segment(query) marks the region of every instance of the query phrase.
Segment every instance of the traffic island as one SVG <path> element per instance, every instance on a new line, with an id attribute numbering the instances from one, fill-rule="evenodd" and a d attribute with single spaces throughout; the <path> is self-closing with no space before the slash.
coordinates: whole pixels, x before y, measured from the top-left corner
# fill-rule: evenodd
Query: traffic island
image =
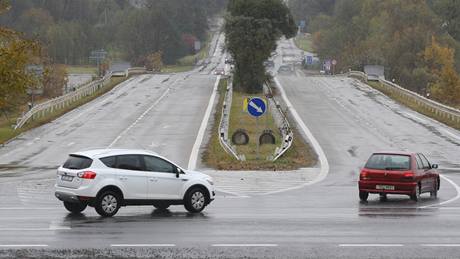
<path id="1" fill-rule="evenodd" d="M 221 131 L 219 128 L 222 116 L 222 110 L 226 104 L 224 100 L 227 91 L 228 79 L 222 79 L 219 84 L 218 91 L 219 97 L 214 118 L 211 137 L 208 143 L 203 156 L 203 163 L 208 167 L 219 170 L 247 170 L 251 171 L 264 170 L 278 171 L 295 170 L 300 168 L 311 167 L 317 164 L 316 155 L 312 149 L 303 139 L 294 126 L 292 129 L 293 140 L 289 149 L 273 162 L 275 152 L 285 140 L 282 133 L 282 129 L 279 128 L 273 116 L 273 112 L 269 107 L 268 101 L 266 101 L 266 109 L 263 115 L 257 117 L 250 114 L 251 107 L 257 111 L 257 107 L 264 106 L 259 104 L 259 106 L 250 103 L 250 100 L 258 99 L 267 100 L 267 98 L 264 94 L 250 95 L 239 92 L 233 92 L 229 116 L 228 135 L 228 141 L 237 154 L 236 156 L 228 153 L 220 142 L 220 137 Z M 232 143 L 232 135 L 241 135 L 240 137 L 244 135 L 248 135 L 248 144 L 243 144 L 247 141 Z M 262 139 L 263 144 L 259 143 Z"/>

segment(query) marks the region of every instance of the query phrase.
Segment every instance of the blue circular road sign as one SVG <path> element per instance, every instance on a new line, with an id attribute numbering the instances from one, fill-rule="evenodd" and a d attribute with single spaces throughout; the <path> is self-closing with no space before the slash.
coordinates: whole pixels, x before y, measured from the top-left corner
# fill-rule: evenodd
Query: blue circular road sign
<path id="1" fill-rule="evenodd" d="M 253 98 L 249 101 L 247 109 L 249 114 L 255 117 L 259 117 L 263 115 L 266 111 L 266 104 L 264 100 L 260 98 L 256 97 L 254 98 Z"/>

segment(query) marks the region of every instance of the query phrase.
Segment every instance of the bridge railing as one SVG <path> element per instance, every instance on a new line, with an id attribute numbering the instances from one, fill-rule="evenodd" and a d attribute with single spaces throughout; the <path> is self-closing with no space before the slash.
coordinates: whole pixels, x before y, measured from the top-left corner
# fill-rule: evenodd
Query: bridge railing
<path id="1" fill-rule="evenodd" d="M 77 87 L 75 91 L 66 94 L 36 105 L 22 116 L 18 120 L 15 126 L 15 129 L 18 129 L 22 127 L 29 121 L 32 119 L 36 119 L 47 116 L 49 114 L 69 106 L 79 100 L 85 97 L 94 94 L 98 90 L 109 83 L 112 77 L 112 73 L 109 73 L 102 78 L 82 85 Z M 133 74 L 139 74 L 147 72 L 145 68 L 131 68 L 126 70 L 125 75 L 127 77 Z"/>
<path id="2" fill-rule="evenodd" d="M 389 91 L 420 106 L 424 109 L 429 111 L 445 119 L 455 123 L 460 123 L 460 110 L 454 108 L 443 104 L 433 100 L 427 98 L 419 94 L 404 88 L 394 83 L 384 79 L 380 78 L 379 83 Z M 362 80 L 367 81 L 367 76 L 365 73 L 358 71 L 349 71 L 348 76 L 352 77 L 356 77 Z"/>

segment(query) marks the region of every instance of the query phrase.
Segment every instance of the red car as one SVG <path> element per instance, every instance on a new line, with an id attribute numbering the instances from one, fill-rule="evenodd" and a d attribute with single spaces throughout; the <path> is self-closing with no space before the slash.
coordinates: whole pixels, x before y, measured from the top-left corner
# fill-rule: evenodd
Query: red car
<path id="1" fill-rule="evenodd" d="M 362 201 L 367 201 L 369 193 L 380 194 L 381 200 L 386 200 L 388 194 L 398 194 L 409 195 L 412 200 L 417 201 L 420 199 L 420 194 L 429 192 L 432 198 L 436 198 L 440 185 L 440 178 L 437 170 L 438 164 L 431 164 L 423 154 L 419 153 L 395 152 L 380 152 L 372 154 L 365 166 L 360 172 L 359 189 L 359 196 Z"/>

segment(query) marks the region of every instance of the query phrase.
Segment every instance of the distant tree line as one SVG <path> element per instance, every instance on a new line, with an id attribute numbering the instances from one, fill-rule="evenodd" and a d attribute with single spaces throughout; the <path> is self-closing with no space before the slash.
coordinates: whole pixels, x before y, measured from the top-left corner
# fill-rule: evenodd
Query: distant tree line
<path id="1" fill-rule="evenodd" d="M 64 64 L 87 64 L 90 51 L 98 49 L 107 49 L 111 55 L 135 62 L 141 60 L 152 53 L 159 51 L 163 53 L 164 62 L 168 64 L 173 63 L 178 59 L 193 52 L 190 39 L 206 41 L 208 26 L 208 18 L 225 6 L 225 0 L 165 0 L 145 1 L 144 7 L 136 7 L 127 0 L 15 0 L 11 2 L 11 10 L 0 18 L 0 24 L 24 33 L 28 39 L 37 39 L 54 62 Z"/>
<path id="2" fill-rule="evenodd" d="M 337 59 L 337 70 L 358 69 L 362 70 L 365 64 L 377 64 L 385 66 L 387 78 L 392 79 L 403 86 L 423 94 L 430 93 L 433 98 L 452 105 L 460 106 L 460 5 L 458 0 L 290 0 L 289 5 L 297 22 L 305 21 L 306 26 L 303 30 L 312 34 L 315 52 L 323 59 Z"/>

